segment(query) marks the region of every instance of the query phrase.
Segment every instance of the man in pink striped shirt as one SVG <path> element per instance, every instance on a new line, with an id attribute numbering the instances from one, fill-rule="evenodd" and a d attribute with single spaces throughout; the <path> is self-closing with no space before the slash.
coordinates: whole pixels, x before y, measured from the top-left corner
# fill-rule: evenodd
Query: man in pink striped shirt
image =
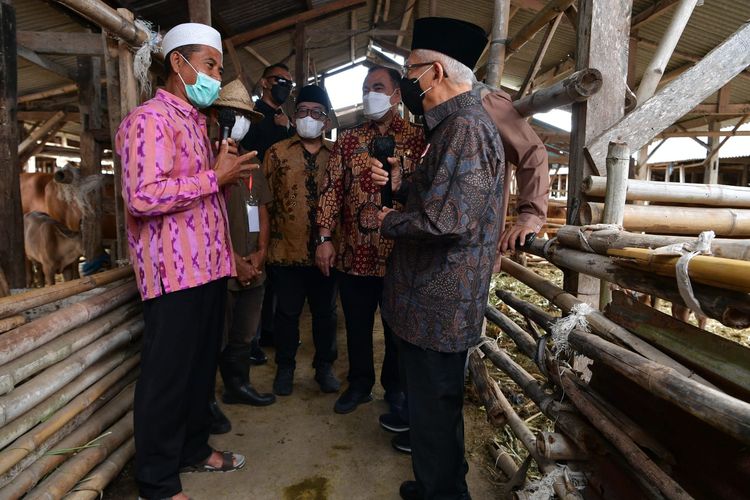
<path id="1" fill-rule="evenodd" d="M 222 71 L 221 37 L 217 31 L 205 25 L 190 23 L 177 26 L 165 35 L 163 45 L 167 74 L 165 88 L 158 90 L 154 98 L 135 109 L 121 122 L 116 139 L 116 149 L 122 160 L 122 190 L 127 210 L 127 230 L 131 257 L 143 302 L 145 326 L 140 375 L 137 383 L 134 404 L 136 474 L 141 498 L 185 498 L 179 479 L 180 471 L 226 471 L 241 468 L 246 460 L 239 454 L 213 451 L 208 444 L 209 414 L 207 402 L 213 389 L 224 318 L 227 277 L 235 274 L 222 187 L 248 175 L 254 153 L 238 156 L 233 141 L 223 141 L 215 158 L 207 135 L 206 118 L 196 109 L 210 106 L 218 95 Z"/>

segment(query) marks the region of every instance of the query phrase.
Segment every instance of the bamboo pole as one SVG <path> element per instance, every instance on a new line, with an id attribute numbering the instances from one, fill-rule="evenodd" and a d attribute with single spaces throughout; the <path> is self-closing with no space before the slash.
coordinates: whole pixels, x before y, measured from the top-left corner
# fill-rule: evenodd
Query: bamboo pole
<path id="1" fill-rule="evenodd" d="M 82 292 L 94 289 L 121 279 L 132 277 L 133 273 L 132 267 L 128 266 L 111 270 L 87 277 L 40 289 L 34 290 L 21 294 L 0 298 L 0 318 L 18 314 L 26 310 L 76 295 Z"/>
<path id="2" fill-rule="evenodd" d="M 137 347 L 120 351 L 96 363 L 73 381 L 25 414 L 6 425 L 0 428 L 0 448 L 4 448 L 10 443 L 63 408 L 72 400 L 93 386 L 100 383 L 104 377 L 135 354 L 138 350 Z"/>
<path id="3" fill-rule="evenodd" d="M 472 376 L 472 380 L 479 396 L 484 406 L 488 421 L 493 425 L 499 427 L 501 427 L 507 422 L 498 401 L 500 389 L 497 384 L 490 376 L 484 363 L 478 355 L 471 355 L 469 361 L 469 370 Z"/>
<path id="4" fill-rule="evenodd" d="M 131 408 L 133 400 L 134 385 L 131 385 L 98 411 L 83 425 L 58 443 L 56 449 L 65 450 L 80 447 L 97 437 Z M 0 489 L 0 498 L 9 499 L 18 499 L 30 490 L 46 476 L 51 471 L 68 459 L 68 454 L 47 454 L 39 459 L 26 469 L 15 477 L 13 481 Z"/>
<path id="5" fill-rule="evenodd" d="M 651 361 L 640 355 L 618 346 L 596 336 L 573 330 L 567 339 L 573 348 L 597 362 L 603 363 L 658 397 L 671 402 L 681 409 L 746 444 L 750 443 L 750 403 L 741 401 L 715 389 L 706 386 L 684 376 L 673 369 Z"/>
<path id="6" fill-rule="evenodd" d="M 0 319 L 0 334 L 4 333 L 13 329 L 26 323 L 26 318 L 21 315 L 15 315 Z"/>
<path id="7" fill-rule="evenodd" d="M 504 70 L 506 45 L 508 37 L 508 30 L 510 18 L 510 0 L 494 0 L 493 19 L 487 66 L 487 72 L 486 81 L 490 85 L 500 89 L 502 77 Z"/>
<path id="8" fill-rule="evenodd" d="M 670 23 L 665 32 L 642 78 L 636 93 L 638 105 L 644 102 L 649 98 L 653 96 L 660 81 L 671 58 L 675 48 L 688 22 L 695 7 L 699 0 L 681 0 Z"/>
<path id="9" fill-rule="evenodd" d="M 495 464 L 503 473 L 508 479 L 512 479 L 518 471 L 518 467 L 513 458 L 500 446 L 493 441 L 489 446 L 490 453 L 493 459 Z"/>
<path id="10" fill-rule="evenodd" d="M 563 267 L 615 283 L 622 287 L 665 299 L 680 305 L 685 305 L 678 288 L 676 280 L 659 276 L 654 273 L 645 272 L 617 265 L 611 258 L 596 254 L 581 252 L 556 245 L 551 245 L 545 250 L 545 241 L 536 240 L 527 251 L 545 258 L 559 267 Z M 695 283 L 692 289 L 706 315 L 719 321 L 725 325 L 735 328 L 745 328 L 750 326 L 750 297 L 746 294 Z"/>
<path id="11" fill-rule="evenodd" d="M 572 378 L 569 373 L 565 372 L 562 377 L 563 386 L 567 394 L 590 422 L 602 432 L 609 441 L 613 443 L 632 467 L 646 478 L 668 499 L 688 499 L 692 498 L 683 488 L 660 469 L 653 462 L 629 437 L 610 421 L 593 405 L 587 399 Z"/>
<path id="12" fill-rule="evenodd" d="M 129 303 L 79 328 L 74 330 L 7 364 L 0 366 L 0 395 L 9 393 L 19 383 L 27 379 L 42 370 L 64 359 L 102 336 L 127 319 L 132 317 L 141 310 L 140 304 Z"/>
<path id="13" fill-rule="evenodd" d="M 553 316 L 532 303 L 524 301 L 507 291 L 500 289 L 496 289 L 495 292 L 497 297 L 509 306 L 514 309 L 523 316 L 533 321 L 548 333 L 551 333 L 551 327 L 554 320 L 559 319 Z"/>
<path id="14" fill-rule="evenodd" d="M 668 463 L 674 463 L 674 456 L 659 443 L 647 432 L 615 408 L 602 401 L 601 405 L 606 407 L 606 411 L 612 418 L 617 420 L 619 425 L 641 446 L 649 449 L 658 457 Z M 496 290 L 497 295 L 507 304 L 521 314 L 528 313 L 539 325 L 551 325 L 556 318 L 535 306 L 520 299 L 502 290 Z M 513 362 L 507 354 L 501 353 L 508 359 L 502 364 L 495 363 L 497 367 L 506 373 L 513 373 L 505 369 L 506 364 Z M 488 353 L 490 346 L 482 346 L 488 348 L 483 352 L 494 362 L 498 359 Z M 581 440 L 572 440 L 580 445 Z M 512 379 L 516 381 L 515 375 L 510 375 Z M 561 383 L 558 377 L 554 382 Z M 558 426 L 565 432 L 565 427 Z"/>
<path id="15" fill-rule="evenodd" d="M 95 362 L 124 345 L 130 344 L 140 337 L 144 324 L 142 318 L 134 318 L 66 359 L 47 369 L 9 394 L 0 397 L 0 425 L 4 425 L 26 412 L 74 379 Z"/>
<path id="16" fill-rule="evenodd" d="M 557 466 L 553 462 L 542 457 L 536 452 L 536 437 L 517 414 L 513 408 L 502 393 L 499 388 L 497 390 L 498 402 L 507 420 L 508 424 L 514 433 L 528 451 L 530 456 L 535 460 L 538 465 L 540 470 L 546 474 L 554 471 Z M 561 499 L 569 500 L 582 498 L 578 491 L 568 491 L 563 478 L 559 477 L 552 486 L 557 496 Z M 484 365 L 479 357 L 478 353 L 474 352 L 469 358 L 469 364 L 470 368 L 479 364 Z"/>
<path id="17" fill-rule="evenodd" d="M 594 231 L 585 229 L 579 226 L 565 226 L 558 229 L 556 236 L 560 245 L 582 251 L 592 251 L 601 255 L 606 255 L 608 250 L 612 248 L 656 248 L 679 243 L 695 242 L 697 238 L 684 236 L 642 234 L 610 229 Z M 750 260 L 750 240 L 739 240 L 715 238 L 712 242 L 711 248 L 713 255 L 729 259 Z"/>
<path id="18" fill-rule="evenodd" d="M 106 486 L 116 478 L 125 466 L 135 456 L 135 444 L 133 439 L 129 439 L 93 470 L 89 476 L 82 481 L 66 496 L 66 500 L 95 500 L 103 497 Z"/>
<path id="19" fill-rule="evenodd" d="M 723 236 L 746 237 L 750 236 L 750 209 L 710 208 L 645 205 L 626 205 L 624 215 L 624 228 L 631 231 L 640 231 L 657 232 L 669 234 L 688 234 L 693 235 L 709 229 L 714 231 L 716 235 Z M 584 203 L 581 218 L 584 225 L 601 223 L 603 219 L 603 204 L 594 202 Z"/>
<path id="20" fill-rule="evenodd" d="M 688 274 L 693 281 L 715 287 L 745 293 L 750 293 L 750 262 L 710 256 L 697 255 L 691 259 L 688 270 Z M 609 249 L 608 255 L 621 258 L 617 263 L 638 269 L 654 272 L 660 276 L 675 277 L 676 273 L 675 267 L 680 257 L 655 254 L 653 250 L 637 248 L 627 248 L 623 249 Z"/>
<path id="21" fill-rule="evenodd" d="M 564 434 L 553 432 L 540 432 L 536 437 L 536 450 L 538 454 L 548 460 L 557 461 L 580 460 L 588 459 L 588 456 L 580 450 L 576 444 Z"/>
<path id="22" fill-rule="evenodd" d="M 586 317 L 592 329 L 608 340 L 622 344 L 649 359 L 668 367 L 672 368 L 683 375 L 699 381 L 709 387 L 715 387 L 691 370 L 605 317 L 600 311 L 594 311 Z M 503 257 L 502 262 L 502 270 L 530 287 L 560 308 L 567 314 L 574 306 L 582 303 L 580 300 L 531 271 L 526 269 L 507 258 Z M 588 272 L 579 268 L 578 272 Z M 595 254 L 586 254 L 592 256 Z"/>
<path id="23" fill-rule="evenodd" d="M 95 411 L 137 378 L 138 371 L 137 367 L 140 359 L 140 355 L 133 355 L 53 414 L 50 418 L 17 439 L 0 453 L 0 475 L 4 474 L 26 457 L 49 442 L 50 438 L 63 428 L 69 423 L 83 415 L 81 422 L 85 420 Z"/>
<path id="24" fill-rule="evenodd" d="M 70 330 L 96 318 L 133 299 L 138 293 L 135 282 L 131 281 L 105 292 L 86 299 L 55 312 L 49 314 L 0 336 L 0 364 L 5 364 L 56 338 Z"/>
<path id="25" fill-rule="evenodd" d="M 141 28 L 137 27 L 134 23 L 123 18 L 116 10 L 99 0 L 55 0 L 66 6 L 92 21 L 104 29 L 114 34 L 132 46 L 138 48 L 149 40 L 149 34 Z"/>
<path id="26" fill-rule="evenodd" d="M 583 102 L 596 93 L 601 89 L 603 82 L 601 72 L 592 68 L 576 72 L 554 85 L 537 91 L 513 102 L 514 108 L 524 117 L 530 116 L 536 113 L 541 113 L 578 102 Z"/>
<path id="27" fill-rule="evenodd" d="M 718 207 L 750 208 L 750 188 L 739 186 L 712 184 L 678 183 L 669 183 L 630 179 L 627 183 L 627 193 L 626 197 L 627 201 L 640 200 L 661 203 L 688 204 L 694 204 Z M 604 196 L 606 188 L 606 178 L 599 176 L 590 176 L 584 179 L 583 192 L 589 196 Z"/>
<path id="28" fill-rule="evenodd" d="M 90 471 L 127 440 L 132 440 L 133 432 L 133 412 L 129 411 L 118 422 L 108 428 L 104 436 L 98 439 L 95 446 L 82 450 L 65 462 L 25 497 L 29 500 L 56 500 L 64 496 Z"/>
<path id="29" fill-rule="evenodd" d="M 626 144 L 618 142 L 610 142 L 606 165 L 607 174 L 605 203 L 604 204 L 603 223 L 622 225 L 624 216 L 625 200 L 627 187 L 629 164 L 629 150 Z M 600 280 L 600 287 L 599 307 L 602 311 L 612 299 L 611 286 L 606 280 Z"/>
<path id="30" fill-rule="evenodd" d="M 485 315 L 490 321 L 496 325 L 514 341 L 521 352 L 531 359 L 535 358 L 537 346 L 532 336 L 519 327 L 519 326 L 495 307 L 488 305 L 485 310 Z"/>

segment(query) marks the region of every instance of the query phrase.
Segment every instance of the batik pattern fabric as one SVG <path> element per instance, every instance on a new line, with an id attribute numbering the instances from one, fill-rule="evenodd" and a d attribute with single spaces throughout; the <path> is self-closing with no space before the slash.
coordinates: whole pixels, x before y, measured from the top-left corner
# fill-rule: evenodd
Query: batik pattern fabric
<path id="1" fill-rule="evenodd" d="M 382 206 L 380 188 L 372 182 L 369 163 L 372 144 L 379 131 L 374 122 L 369 122 L 341 133 L 335 143 L 324 179 L 317 214 L 317 225 L 338 232 L 337 259 L 336 268 L 351 275 L 383 277 L 386 269 L 386 262 L 393 246 L 392 241 L 381 236 L 376 215 Z M 396 114 L 383 135 L 393 135 L 396 144 L 394 155 L 403 161 L 404 175 L 409 176 L 425 147 L 424 132 L 422 128 L 408 122 Z"/>
<path id="2" fill-rule="evenodd" d="M 228 228 L 224 195 L 220 189 L 213 168 L 214 158 L 207 133 L 205 117 L 195 107 L 160 88 L 154 98 L 133 110 L 121 123 L 116 136 L 116 150 L 122 161 L 122 193 L 127 211 L 127 232 L 131 258 L 141 296 L 145 300 L 167 293 L 194 287 L 235 274 Z"/>
<path id="3" fill-rule="evenodd" d="M 269 207 L 270 229 L 270 238 L 267 259 L 267 263 L 275 265 L 309 266 L 315 265 L 315 238 L 317 234 L 314 224 L 319 195 L 319 191 L 328 161 L 332 144 L 327 140 L 316 154 L 308 153 L 298 136 L 276 143 L 267 152 L 262 166 L 274 200 Z"/>
<path id="4" fill-rule="evenodd" d="M 498 133 L 490 117 L 482 107 L 477 95 L 467 92 L 441 104 L 425 113 L 425 120 L 430 132 L 427 152 L 411 177 L 402 184 L 399 195 L 406 197 L 403 211 L 388 213 L 383 222 L 381 234 L 396 241 L 384 280 L 383 316 L 397 336 L 414 345 L 440 352 L 463 352 L 478 342 L 488 297 L 491 272 L 500 231 L 504 172 L 504 152 Z"/>

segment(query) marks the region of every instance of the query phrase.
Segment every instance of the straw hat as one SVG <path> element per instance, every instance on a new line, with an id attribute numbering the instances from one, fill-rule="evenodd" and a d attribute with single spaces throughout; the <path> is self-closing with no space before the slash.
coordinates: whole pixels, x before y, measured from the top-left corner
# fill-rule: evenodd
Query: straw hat
<path id="1" fill-rule="evenodd" d="M 247 112 L 252 122 L 257 123 L 264 119 L 264 115 L 254 110 L 254 104 L 249 94 L 240 79 L 236 79 L 221 88 L 219 97 L 212 105 L 219 106 L 230 107 Z"/>

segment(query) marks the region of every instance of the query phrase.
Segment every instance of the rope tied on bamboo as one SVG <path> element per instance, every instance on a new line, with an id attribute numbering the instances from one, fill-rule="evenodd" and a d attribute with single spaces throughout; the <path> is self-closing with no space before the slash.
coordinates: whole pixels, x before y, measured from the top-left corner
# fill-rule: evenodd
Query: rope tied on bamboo
<path id="1" fill-rule="evenodd" d="M 552 339 L 554 343 L 553 350 L 553 354 L 556 359 L 570 351 L 570 347 L 568 341 L 569 334 L 576 328 L 590 334 L 590 328 L 586 316 L 596 311 L 588 303 L 580 303 L 573 306 L 568 315 L 555 321 L 551 326 Z"/>
<path id="2" fill-rule="evenodd" d="M 567 491 L 582 490 L 586 488 L 587 482 L 583 474 L 571 471 L 566 465 L 559 464 L 555 464 L 555 469 L 543 476 L 539 479 L 531 482 L 525 487 L 523 491 L 528 494 L 528 500 L 547 500 L 556 496 L 552 486 L 562 477 Z"/>
<path id="3" fill-rule="evenodd" d="M 577 236 L 583 248 L 590 253 L 597 253 L 590 245 L 588 241 L 588 237 L 586 236 L 585 231 L 599 232 L 600 231 L 611 231 L 616 232 L 623 231 L 623 226 L 618 224 L 592 224 L 590 225 L 581 226 L 578 230 Z"/>
<path id="4" fill-rule="evenodd" d="M 160 45 L 162 38 L 158 31 L 154 30 L 153 23 L 140 19 L 136 19 L 134 23 L 136 27 L 148 33 L 148 39 L 136 52 L 134 58 L 134 74 L 139 84 L 142 93 L 150 96 L 151 92 L 151 81 L 149 77 L 149 70 L 152 58 L 151 53 L 158 53 L 161 49 Z"/>
<path id="5" fill-rule="evenodd" d="M 481 348 L 485 345 L 490 345 L 491 347 L 498 348 L 498 344 L 500 336 L 493 338 L 486 336 L 487 321 L 484 317 L 480 339 L 476 344 L 468 349 L 464 371 L 465 377 L 468 376 L 469 364 L 469 359 L 474 352 L 478 352 L 480 359 L 484 359 L 485 355 Z"/>
<path id="6" fill-rule="evenodd" d="M 671 256 L 682 255 L 675 264 L 676 280 L 680 295 L 687 306 L 696 313 L 706 316 L 694 294 L 688 271 L 690 260 L 697 255 L 712 255 L 711 245 L 715 235 L 714 231 L 710 230 L 701 232 L 695 241 L 673 244 L 658 248 L 654 250 L 654 255 L 660 255 Z"/>

